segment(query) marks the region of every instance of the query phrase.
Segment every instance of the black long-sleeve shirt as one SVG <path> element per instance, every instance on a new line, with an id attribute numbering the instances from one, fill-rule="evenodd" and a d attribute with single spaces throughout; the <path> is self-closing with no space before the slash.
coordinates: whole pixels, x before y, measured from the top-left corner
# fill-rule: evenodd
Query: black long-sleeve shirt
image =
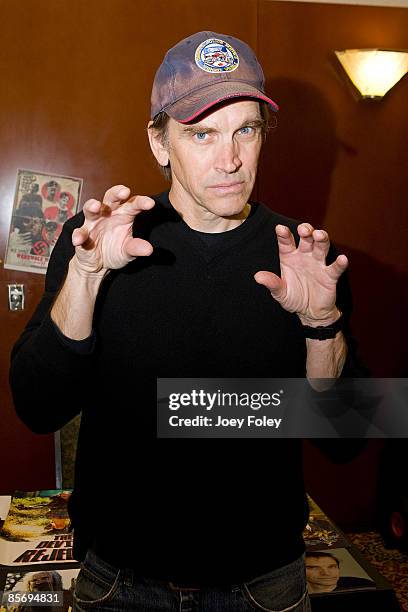
<path id="1" fill-rule="evenodd" d="M 82 559 L 88 546 L 113 565 L 133 567 L 148 577 L 204 584 L 236 582 L 260 575 L 294 560 L 304 551 L 302 533 L 309 513 L 304 490 L 300 440 L 240 439 L 156 439 L 156 377 L 305 377 L 306 349 L 299 317 L 285 311 L 253 277 L 258 270 L 280 271 L 275 225 L 284 223 L 296 233 L 296 222 L 254 203 L 249 218 L 237 228 L 209 238 L 189 228 L 171 206 L 167 192 L 155 198 L 156 208 L 137 217 L 134 233 L 151 241 L 155 252 L 107 275 L 99 292 L 94 317 L 94 339 L 78 350 L 56 328 L 48 314 L 74 252 L 70 234 L 84 222 L 82 212 L 68 221 L 50 259 L 43 299 L 13 350 L 10 378 L 17 414 L 34 432 L 53 432 L 82 411 L 76 466 L 75 487 L 70 502 L 76 557 Z M 347 319 L 350 309 L 348 285 L 342 277 L 338 286 L 337 304 Z M 48 401 L 40 401 L 46 386 Z M 344 372 L 351 367 L 349 358 Z"/>

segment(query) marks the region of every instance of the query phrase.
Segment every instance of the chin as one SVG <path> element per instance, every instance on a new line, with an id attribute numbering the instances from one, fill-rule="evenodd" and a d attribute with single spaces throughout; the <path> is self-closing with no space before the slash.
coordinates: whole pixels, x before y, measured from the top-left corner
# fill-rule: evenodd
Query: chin
<path id="1" fill-rule="evenodd" d="M 248 201 L 248 197 L 242 195 L 238 196 L 234 194 L 234 196 L 224 196 L 223 198 L 219 198 L 213 199 L 210 204 L 209 209 L 215 214 L 219 216 L 228 217 L 238 215 L 243 212 L 244 208 Z"/>

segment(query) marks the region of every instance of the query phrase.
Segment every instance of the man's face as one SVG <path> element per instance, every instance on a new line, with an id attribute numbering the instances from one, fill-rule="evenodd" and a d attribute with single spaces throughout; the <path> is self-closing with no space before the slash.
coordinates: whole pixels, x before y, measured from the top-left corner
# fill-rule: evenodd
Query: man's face
<path id="1" fill-rule="evenodd" d="M 52 200 L 52 202 L 55 198 L 57 190 L 57 186 L 59 185 L 53 181 L 51 181 L 46 185 L 47 189 L 47 199 Z"/>
<path id="2" fill-rule="evenodd" d="M 46 241 L 51 242 L 55 239 L 56 232 L 58 227 L 57 223 L 53 222 L 49 222 L 45 224 L 44 237 Z"/>
<path id="3" fill-rule="evenodd" d="M 308 583 L 310 583 L 315 590 L 333 590 L 336 586 L 340 575 L 340 571 L 336 560 L 331 557 L 310 557 L 306 559 L 306 575 Z"/>
<path id="4" fill-rule="evenodd" d="M 42 220 L 38 218 L 33 218 L 32 223 L 32 227 L 31 232 L 33 236 L 39 236 L 41 233 L 43 225 Z"/>
<path id="5" fill-rule="evenodd" d="M 69 196 L 66 194 L 61 194 L 59 200 L 59 205 L 61 209 L 65 210 L 67 207 L 69 199 Z"/>
<path id="6" fill-rule="evenodd" d="M 172 173 L 172 182 L 171 195 L 177 208 L 186 211 L 195 218 L 209 220 L 218 217 L 229 217 L 241 213 L 249 199 L 255 181 L 259 156 L 263 139 L 262 130 L 262 119 L 258 102 L 241 100 L 219 108 L 195 123 L 184 125 L 170 118 L 168 128 L 168 150 Z"/>
<path id="7" fill-rule="evenodd" d="M 36 572 L 31 578 L 29 582 L 29 591 L 49 591 L 53 590 L 52 586 L 52 582 L 48 573 L 46 572 Z"/>

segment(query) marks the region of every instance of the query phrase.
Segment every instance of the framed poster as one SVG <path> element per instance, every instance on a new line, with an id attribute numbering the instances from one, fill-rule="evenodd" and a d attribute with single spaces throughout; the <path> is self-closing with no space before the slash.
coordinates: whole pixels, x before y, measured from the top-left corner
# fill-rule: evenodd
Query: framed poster
<path id="1" fill-rule="evenodd" d="M 83 179 L 58 175 L 52 175 L 30 170 L 18 169 L 17 180 L 8 239 L 6 250 L 4 267 L 8 269 L 45 274 L 51 253 L 62 230 L 63 223 L 77 212 L 79 203 Z"/>

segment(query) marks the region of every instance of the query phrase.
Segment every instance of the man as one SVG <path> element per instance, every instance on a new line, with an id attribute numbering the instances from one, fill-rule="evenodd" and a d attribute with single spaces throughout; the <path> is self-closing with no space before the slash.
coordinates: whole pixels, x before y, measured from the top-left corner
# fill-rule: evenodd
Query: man
<path id="1" fill-rule="evenodd" d="M 61 225 L 54 221 L 50 221 L 46 220 L 42 233 L 43 238 L 47 244 L 50 252 L 55 245 L 57 239 L 62 229 Z"/>
<path id="2" fill-rule="evenodd" d="M 32 183 L 30 187 L 30 192 L 23 195 L 21 199 L 17 213 L 23 208 L 25 209 L 23 214 L 32 217 L 43 217 L 43 211 L 42 204 L 43 200 L 41 195 L 39 193 L 39 183 Z"/>
<path id="3" fill-rule="evenodd" d="M 50 206 L 45 209 L 44 214 L 45 218 L 51 220 L 58 222 L 59 224 L 63 224 L 65 221 L 73 216 L 71 209 L 73 199 L 71 194 L 67 192 L 61 192 L 58 197 L 57 206 Z"/>
<path id="4" fill-rule="evenodd" d="M 353 576 L 340 576 L 340 561 L 334 554 L 322 552 L 316 552 L 312 551 L 306 553 L 306 574 L 309 593 L 320 593 L 354 589 L 360 589 L 375 588 L 375 583 L 370 579 Z"/>
<path id="5" fill-rule="evenodd" d="M 302 533 L 309 515 L 302 477 L 301 440 L 173 440 L 156 438 L 156 377 L 301 377 L 334 379 L 350 370 L 350 360 L 342 327 L 349 308 L 341 277 L 348 263 L 344 254 L 327 262 L 329 235 L 307 223 L 298 224 L 250 200 L 266 125 L 266 106 L 276 111 L 278 106 L 265 94 L 263 72 L 252 50 L 239 39 L 211 32 L 198 32 L 169 50 L 154 79 L 149 140 L 154 156 L 171 180 L 171 190 L 155 197 L 133 196 L 124 185 L 110 188 L 101 202 L 93 198 L 85 203 L 83 212 L 67 222 L 51 257 L 43 300 L 14 350 L 11 380 L 17 413 L 36 432 L 54 431 L 82 410 L 74 491 L 70 501 L 75 557 L 85 561 L 76 586 L 76 610 L 93 609 L 165 610 L 242 611 L 255 609 L 309 610 L 304 569 Z M 33 390 L 45 380 L 55 387 L 52 394 L 59 402 L 32 406 Z M 62 374 L 66 385 L 57 386 Z"/>
<path id="6" fill-rule="evenodd" d="M 10 253 L 13 258 L 14 263 L 19 263 L 16 253 L 24 253 L 38 254 L 36 250 L 38 246 L 44 244 L 42 235 L 44 220 L 42 210 L 40 216 L 31 217 L 26 209 L 26 204 L 22 203 L 13 217 L 13 230 L 10 235 L 9 242 L 9 247 Z M 33 208 L 29 205 L 29 209 Z"/>
<path id="7" fill-rule="evenodd" d="M 64 601 L 71 594 L 63 589 L 63 581 L 60 573 L 56 571 L 40 571 L 26 574 L 16 588 L 27 595 L 27 593 L 58 593 L 58 596 L 64 595 Z M 35 605 L 35 600 L 26 605 L 24 603 L 20 603 L 6 607 L 11 612 L 41 612 L 44 607 L 44 604 Z M 54 601 L 50 598 L 46 607 L 48 612 L 57 612 L 61 610 L 61 606 L 53 605 Z"/>
<path id="8" fill-rule="evenodd" d="M 55 202 L 60 191 L 61 185 L 54 180 L 49 181 L 43 185 L 42 190 L 43 195 L 47 200 L 51 202 Z"/>

